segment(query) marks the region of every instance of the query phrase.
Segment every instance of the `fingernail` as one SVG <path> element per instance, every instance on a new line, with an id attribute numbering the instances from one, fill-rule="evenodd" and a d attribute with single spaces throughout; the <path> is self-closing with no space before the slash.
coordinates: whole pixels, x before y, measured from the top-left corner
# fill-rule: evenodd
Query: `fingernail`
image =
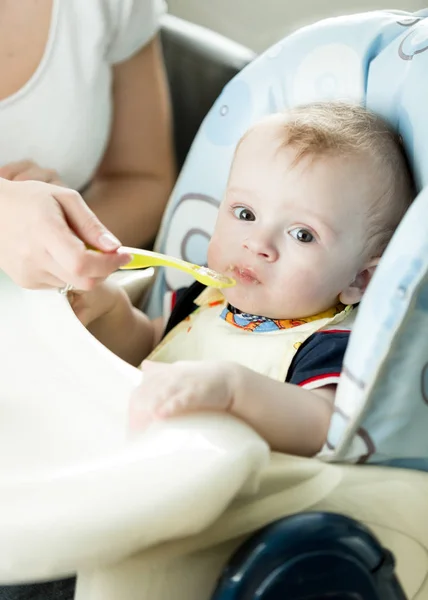
<path id="1" fill-rule="evenodd" d="M 107 250 L 114 250 L 121 246 L 121 242 L 112 234 L 109 232 L 104 232 L 99 238 L 99 242 L 102 247 Z"/>

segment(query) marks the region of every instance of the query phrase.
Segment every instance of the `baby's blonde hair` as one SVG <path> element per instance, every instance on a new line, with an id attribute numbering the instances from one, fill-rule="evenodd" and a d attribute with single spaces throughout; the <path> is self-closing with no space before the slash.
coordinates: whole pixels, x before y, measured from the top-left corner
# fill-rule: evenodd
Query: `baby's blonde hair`
<path id="1" fill-rule="evenodd" d="M 368 254 L 373 258 L 382 254 L 401 220 L 415 196 L 414 184 L 401 139 L 385 121 L 375 114 L 360 106 L 339 102 L 319 102 L 292 108 L 284 113 L 284 137 L 282 145 L 293 146 L 296 151 L 295 163 L 307 156 L 364 156 L 368 158 L 368 168 L 372 169 L 374 182 L 373 189 L 374 196 L 369 208 Z"/>
<path id="2" fill-rule="evenodd" d="M 292 108 L 280 114 L 271 115 L 261 122 L 272 119 L 279 124 L 279 148 L 292 146 L 296 153 L 293 163 L 294 166 L 305 157 L 358 157 L 367 158 L 367 169 L 371 169 L 373 176 L 373 196 L 368 203 L 367 259 L 381 256 L 397 227 L 415 196 L 415 187 L 401 139 L 382 118 L 362 107 L 342 102 L 317 102 Z M 245 139 L 258 125 L 257 123 L 244 134 L 238 144 L 236 150 Z"/>

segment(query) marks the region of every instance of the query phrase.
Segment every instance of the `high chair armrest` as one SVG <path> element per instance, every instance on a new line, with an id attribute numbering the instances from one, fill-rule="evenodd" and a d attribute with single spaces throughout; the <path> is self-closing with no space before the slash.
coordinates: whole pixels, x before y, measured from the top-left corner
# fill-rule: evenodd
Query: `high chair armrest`
<path id="1" fill-rule="evenodd" d="M 123 288 L 127 293 L 133 305 L 138 306 L 147 291 L 153 282 L 155 272 L 153 268 L 148 268 L 146 269 L 142 269 L 126 271 L 117 271 L 110 276 L 109 280 L 113 281 Z"/>

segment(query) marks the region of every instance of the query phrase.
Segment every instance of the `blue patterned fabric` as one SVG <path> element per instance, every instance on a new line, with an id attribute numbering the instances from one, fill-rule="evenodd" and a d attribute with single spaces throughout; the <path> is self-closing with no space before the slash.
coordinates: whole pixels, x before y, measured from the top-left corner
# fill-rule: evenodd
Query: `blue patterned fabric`
<path id="1" fill-rule="evenodd" d="M 414 173 L 420 195 L 395 236 L 363 301 L 345 360 L 345 372 L 338 390 L 336 407 L 329 436 L 328 448 L 333 460 L 362 460 L 372 462 L 412 459 L 411 467 L 428 457 L 428 274 L 428 188 L 428 139 L 428 121 L 426 114 L 428 99 L 428 8 L 414 14 L 398 11 L 377 11 L 325 20 L 297 31 L 268 50 L 249 65 L 227 85 L 201 126 L 170 200 L 156 245 L 158 250 L 201 264 L 205 263 L 208 242 L 213 230 L 218 207 L 225 189 L 230 164 L 237 141 L 250 125 L 266 114 L 315 100 L 345 100 L 362 104 L 385 118 L 402 136 Z M 146 307 L 151 317 L 160 314 L 164 292 L 188 285 L 192 281 L 177 270 L 161 270 Z"/>
<path id="2" fill-rule="evenodd" d="M 224 308 L 220 316 L 224 321 L 228 315 L 231 315 L 234 325 L 237 327 L 257 333 L 263 333 L 280 330 L 279 326 L 275 320 L 266 317 L 253 315 L 246 313 L 232 313 L 228 308 Z"/>

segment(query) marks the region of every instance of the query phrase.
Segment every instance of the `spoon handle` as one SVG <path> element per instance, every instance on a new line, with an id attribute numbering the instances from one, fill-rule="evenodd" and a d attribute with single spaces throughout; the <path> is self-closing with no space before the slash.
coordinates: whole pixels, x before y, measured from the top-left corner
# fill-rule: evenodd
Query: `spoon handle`
<path id="1" fill-rule="evenodd" d="M 124 269 L 124 270 L 142 268 L 153 266 L 169 266 L 178 268 L 189 273 L 193 273 L 193 269 L 197 266 L 178 258 L 164 255 L 156 252 L 140 249 L 128 247 L 121 247 L 118 252 L 128 253 L 132 255 L 132 259 L 131 262 L 119 268 Z"/>

